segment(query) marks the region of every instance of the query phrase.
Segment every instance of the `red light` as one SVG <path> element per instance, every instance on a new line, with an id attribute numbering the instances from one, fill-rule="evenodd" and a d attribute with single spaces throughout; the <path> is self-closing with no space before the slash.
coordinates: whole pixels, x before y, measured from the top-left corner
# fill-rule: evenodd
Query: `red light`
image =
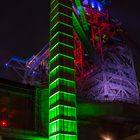
<path id="1" fill-rule="evenodd" d="M 7 121 L 3 120 L 1 121 L 0 122 L 0 126 L 2 127 L 6 127 L 7 125 Z"/>

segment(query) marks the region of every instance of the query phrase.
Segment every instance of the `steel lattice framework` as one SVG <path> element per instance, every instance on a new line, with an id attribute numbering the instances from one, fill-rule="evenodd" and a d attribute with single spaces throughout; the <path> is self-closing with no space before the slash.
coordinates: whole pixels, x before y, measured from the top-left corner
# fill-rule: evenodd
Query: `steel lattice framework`
<path id="1" fill-rule="evenodd" d="M 77 94 L 85 97 L 91 100 L 105 102 L 119 101 L 123 102 L 134 103 L 139 103 L 139 99 L 137 83 L 136 75 L 133 61 L 133 57 L 129 48 L 126 41 L 124 28 L 123 29 L 120 21 L 109 17 L 108 7 L 111 1 L 107 0 L 76 0 L 72 2 L 72 16 L 73 26 L 61 22 L 61 20 L 56 23 L 51 30 L 51 31 L 55 29 L 59 23 L 63 24 L 63 28 L 68 29 L 69 28 L 73 28 L 74 52 L 75 73 L 76 77 L 77 87 Z M 48 72 L 49 68 L 48 66 L 49 50 L 48 46 L 43 49 L 36 55 L 32 57 L 26 61 L 22 62 L 16 59 L 11 59 L 8 64 L 18 73 L 25 83 L 33 84 L 42 82 L 46 80 L 48 76 Z M 19 70 L 24 70 L 25 73 L 22 76 L 19 72 Z M 18 65 L 14 66 L 12 64 L 13 61 L 17 63 L 18 61 Z M 55 18 L 59 15 L 56 15 L 51 19 L 51 23 Z M 55 0 L 51 2 L 56 4 Z M 62 4 L 61 2 L 62 7 L 66 7 Z M 71 47 L 68 44 L 67 47 Z M 64 17 L 66 15 L 63 13 Z"/>
<path id="2" fill-rule="evenodd" d="M 10 59 L 5 65 L 6 69 L 9 68 L 10 68 L 16 72 L 20 79 L 21 79 L 22 83 L 32 85 L 40 85 L 40 83 L 43 83 L 47 81 L 48 79 L 48 68 L 49 52 L 49 44 L 46 44 L 41 51 L 40 51 L 35 55 L 32 56 L 32 57 L 25 59 L 17 57 L 13 56 L 15 57 L 10 58 Z"/>
<path id="3" fill-rule="evenodd" d="M 88 55 L 88 50 L 83 49 L 83 44 L 79 36 L 75 36 L 75 60 L 77 79 L 77 93 L 91 100 L 102 102 L 113 102 L 117 101 L 130 103 L 134 103 L 139 104 L 139 97 L 137 83 L 136 75 L 133 61 L 133 57 L 130 49 L 127 45 L 125 37 L 125 32 L 123 29 L 119 20 L 113 19 L 112 18 L 110 22 L 107 9 L 103 10 L 99 9 L 97 10 L 88 4 L 84 0 L 83 6 L 86 17 L 87 22 L 90 26 L 90 31 L 87 33 L 90 33 L 90 40 L 92 44 L 93 49 L 95 52 L 96 58 L 93 63 Z M 91 5 L 95 4 L 94 1 Z"/>
<path id="4" fill-rule="evenodd" d="M 105 52 L 103 56 L 103 60 L 101 64 L 94 70 L 88 71 L 85 75 L 83 79 L 78 82 L 78 93 L 88 98 L 88 99 L 97 101 L 106 102 L 118 101 L 132 103 L 138 103 L 139 99 L 138 94 L 137 82 L 131 52 L 128 48 L 129 47 L 125 46 L 117 45 L 119 46 L 114 46 L 117 52 L 117 54 L 114 50 L 114 48 L 106 48 Z"/>

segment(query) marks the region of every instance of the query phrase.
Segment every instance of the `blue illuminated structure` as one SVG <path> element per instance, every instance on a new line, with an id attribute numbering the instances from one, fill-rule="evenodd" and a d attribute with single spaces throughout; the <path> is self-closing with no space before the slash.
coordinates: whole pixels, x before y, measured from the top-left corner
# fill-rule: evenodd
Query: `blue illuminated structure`
<path id="1" fill-rule="evenodd" d="M 84 5 L 88 5 L 92 7 L 93 8 L 98 9 L 96 10 L 101 11 L 103 8 L 103 3 L 100 2 L 96 0 L 92 0 L 88 1 L 89 0 L 84 0 L 83 3 Z"/>
<path id="2" fill-rule="evenodd" d="M 92 7 L 93 8 L 94 8 L 99 11 L 102 11 L 104 8 L 105 7 L 109 5 L 110 5 L 110 0 L 83 0 L 83 5 L 88 5 Z"/>
<path id="3" fill-rule="evenodd" d="M 49 57 L 49 44 L 46 44 L 40 52 L 35 55 L 34 55 L 31 57 L 26 59 L 20 58 L 15 56 L 10 58 L 10 59 L 5 65 L 5 69 L 10 68 L 15 71 L 22 81 L 23 83 L 27 84 L 34 85 L 38 84 L 43 81 L 47 79 L 45 78 L 48 76 L 46 71 L 48 71 L 48 63 L 47 61 Z"/>

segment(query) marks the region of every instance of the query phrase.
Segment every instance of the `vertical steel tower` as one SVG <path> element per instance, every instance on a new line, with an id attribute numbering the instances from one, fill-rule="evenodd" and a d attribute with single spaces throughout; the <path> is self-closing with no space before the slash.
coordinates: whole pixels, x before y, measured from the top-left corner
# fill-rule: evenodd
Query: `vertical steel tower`
<path id="1" fill-rule="evenodd" d="M 50 59 L 49 64 L 50 68 L 49 75 L 49 125 L 49 139 L 52 140 L 77 140 L 77 135 L 76 104 L 76 92 L 75 88 L 76 88 L 74 72 L 74 41 L 73 36 L 72 15 L 72 1 L 70 0 L 65 1 L 63 0 L 53 0 L 52 2 L 51 0 L 50 27 Z"/>
<path id="2" fill-rule="evenodd" d="M 79 83 L 80 87 L 78 89 L 79 95 L 81 92 L 81 96 L 85 96 L 87 98 L 91 100 L 102 102 L 121 102 L 134 103 L 138 104 L 139 102 L 139 95 L 138 91 L 136 75 L 135 71 L 131 52 L 127 46 L 123 44 L 119 44 L 114 46 L 116 50 L 116 52 L 113 47 L 109 48 L 106 48 L 106 49 L 104 53 L 102 63 L 100 64 L 96 70 L 90 71 L 89 72 L 86 76 L 86 78 L 82 79 Z"/>
<path id="3" fill-rule="evenodd" d="M 75 39 L 76 44 L 78 44 L 74 54 L 78 56 L 77 53 L 81 56 L 80 52 L 83 53 L 83 57 L 76 57 L 76 63 L 77 70 L 82 69 L 79 71 L 81 78 L 77 81 L 78 85 L 77 91 L 79 95 L 86 97 L 91 100 L 102 102 L 121 102 L 134 103 L 139 104 L 139 97 L 137 83 L 136 75 L 132 56 L 131 51 L 127 44 L 126 37 L 125 39 L 124 31 L 119 20 L 109 18 L 108 13 L 108 8 L 105 8 L 104 1 L 90 0 L 92 1 L 85 0 L 82 4 L 86 18 L 87 23 L 89 24 L 89 28 L 88 33 L 90 34 L 89 39 L 92 43 L 92 47 L 98 56 L 99 63 L 97 65 L 89 61 L 91 61 L 88 56 L 86 58 L 86 51 L 81 47 L 82 43 L 80 44 L 81 39 Z M 80 36 L 77 34 L 78 38 Z"/>

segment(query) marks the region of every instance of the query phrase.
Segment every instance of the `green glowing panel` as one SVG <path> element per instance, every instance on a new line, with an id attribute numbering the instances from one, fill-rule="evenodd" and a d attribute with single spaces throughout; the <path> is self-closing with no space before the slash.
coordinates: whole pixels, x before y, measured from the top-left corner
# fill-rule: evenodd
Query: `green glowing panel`
<path id="1" fill-rule="evenodd" d="M 50 76 L 50 82 L 51 82 L 57 79 L 58 78 L 62 77 L 63 79 L 66 78 L 69 80 L 73 80 L 76 78 L 73 77 L 74 73 L 74 69 L 71 69 L 67 67 L 65 67 L 58 65 L 57 67 L 53 69 L 50 73 L 51 73 Z"/>
<path id="2" fill-rule="evenodd" d="M 52 62 L 57 61 L 58 58 L 60 57 L 64 57 L 64 59 L 69 59 L 74 60 L 74 57 L 73 57 L 66 55 L 58 53 L 55 57 L 50 60 L 50 63 L 54 63 Z"/>
<path id="3" fill-rule="evenodd" d="M 52 8 L 51 13 L 54 13 L 52 12 L 56 10 L 60 7 L 64 7 L 64 8 L 72 10 L 72 7 L 70 7 L 66 5 L 59 3 L 57 3 L 54 8 L 51 4 L 52 7 L 50 8 Z"/>
<path id="4" fill-rule="evenodd" d="M 70 102 L 74 104 L 76 100 L 76 96 L 77 95 L 73 94 L 67 92 L 59 91 L 57 92 L 51 96 L 50 95 L 49 100 L 51 105 L 59 101 L 59 100 L 68 102 L 69 103 Z"/>
<path id="5" fill-rule="evenodd" d="M 50 109 L 49 115 L 49 119 L 51 120 L 57 118 L 59 115 L 64 116 L 68 118 L 70 117 L 75 119 L 76 117 L 76 108 L 74 107 L 67 106 L 61 105 L 59 105 L 55 107 Z"/>
<path id="6" fill-rule="evenodd" d="M 50 52 L 54 49 L 59 45 L 63 45 L 64 47 L 68 47 L 73 49 L 74 47 L 70 45 L 66 44 L 62 42 L 59 42 L 56 44 L 51 48 L 50 47 Z"/>
<path id="7" fill-rule="evenodd" d="M 49 128 L 51 130 L 50 135 L 54 134 L 52 133 L 57 133 L 63 131 L 63 132 L 67 132 L 75 134 L 77 132 L 76 127 L 76 121 L 70 120 L 58 119 L 58 120 L 51 122 Z"/>
<path id="8" fill-rule="evenodd" d="M 51 5 L 55 2 L 58 0 L 52 0 L 51 3 Z"/>
<path id="9" fill-rule="evenodd" d="M 49 140 L 77 140 L 77 136 L 76 135 L 68 134 L 57 134 L 53 136 L 51 136 Z"/>
<path id="10" fill-rule="evenodd" d="M 56 23 L 50 30 L 51 31 L 55 29 L 59 24 L 61 24 L 67 27 L 72 28 L 74 27 L 70 25 L 60 21 Z"/>
<path id="11" fill-rule="evenodd" d="M 73 29 L 73 28 L 70 23 L 69 25 L 69 22 L 72 22 L 72 18 L 69 17 L 72 17 L 68 15 L 61 12 L 60 11 L 58 15 L 57 11 L 56 13 L 52 13 L 54 14 L 50 16 L 52 16 L 51 20 L 52 18 L 50 27 L 51 31 L 50 34 L 52 31 L 52 29 L 57 22 L 60 22 L 64 24 L 62 25 L 67 25 L 65 26 L 69 27 L 67 26 L 68 24 L 71 29 L 72 31 Z M 56 33 L 58 31 L 57 29 Z M 64 19 L 64 17 L 65 17 L 65 18 Z M 72 34 L 71 33 L 71 35 L 72 35 Z"/>
<path id="12" fill-rule="evenodd" d="M 51 90 L 60 85 L 63 86 L 70 87 L 74 87 L 75 89 L 76 86 L 75 81 L 67 80 L 68 79 L 57 78 L 54 82 L 50 83 L 50 90 Z"/>
<path id="13" fill-rule="evenodd" d="M 52 48 L 59 42 L 61 42 L 68 45 L 72 46 L 73 44 L 73 38 L 66 36 L 62 34 L 59 34 L 56 36 L 55 37 L 50 43 L 51 44 L 50 48 Z M 51 56 L 51 53 L 50 54 Z M 57 54 L 57 53 L 56 52 L 56 54 Z"/>
<path id="14" fill-rule="evenodd" d="M 51 69 L 50 75 L 53 76 L 58 72 L 62 70 L 63 70 L 69 73 L 74 75 L 74 69 L 63 66 L 59 65 L 57 67 L 52 70 Z"/>
<path id="15" fill-rule="evenodd" d="M 52 0 L 51 2 L 50 25 L 50 58 L 49 65 L 50 63 L 49 80 L 49 140 L 77 140 L 77 123 L 76 118 L 77 120 L 76 111 L 76 89 L 75 91 L 76 85 L 74 73 L 74 39 L 73 34 L 72 13 L 72 1 L 70 0 L 65 1 L 61 0 Z"/>
<path id="16" fill-rule="evenodd" d="M 73 32 L 73 31 L 71 27 L 69 26 L 67 25 L 69 24 L 63 24 L 63 22 L 58 22 L 54 24 L 51 28 L 51 34 L 50 35 L 52 40 L 54 35 L 54 39 L 55 37 L 56 36 L 62 34 L 63 35 L 73 38 L 73 34 L 72 36 Z M 59 32 L 56 33 L 56 29 L 57 31 L 59 28 Z"/>
<path id="17" fill-rule="evenodd" d="M 73 38 L 73 36 L 63 32 L 61 32 L 60 31 L 55 34 L 55 35 L 51 37 L 50 41 L 51 41 L 57 36 L 63 34 L 61 35 L 67 36 L 71 38 Z"/>

